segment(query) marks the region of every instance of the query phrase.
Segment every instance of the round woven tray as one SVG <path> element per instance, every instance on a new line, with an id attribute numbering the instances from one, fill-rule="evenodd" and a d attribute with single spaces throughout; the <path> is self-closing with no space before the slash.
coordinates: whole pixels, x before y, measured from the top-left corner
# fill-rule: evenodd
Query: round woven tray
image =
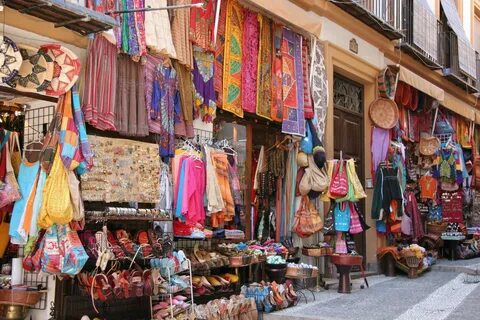
<path id="1" fill-rule="evenodd" d="M 41 298 L 42 292 L 36 291 L 32 291 L 14 290 L 0 289 L 0 304 L 2 304 L 28 306 L 30 307 L 35 305 Z"/>
<path id="2" fill-rule="evenodd" d="M 399 117 L 399 113 L 398 108 L 395 102 L 389 99 L 385 98 L 377 98 L 370 106 L 369 110 L 369 114 L 372 121 L 377 127 L 385 129 L 392 129 L 397 124 Z"/>

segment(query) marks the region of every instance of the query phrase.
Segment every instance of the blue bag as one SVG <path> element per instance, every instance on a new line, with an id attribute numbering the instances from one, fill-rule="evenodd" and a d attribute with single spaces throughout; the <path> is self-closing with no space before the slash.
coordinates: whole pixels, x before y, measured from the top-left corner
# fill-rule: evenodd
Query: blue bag
<path id="1" fill-rule="evenodd" d="M 337 231 L 348 232 L 350 228 L 350 222 L 351 216 L 350 207 L 347 201 L 343 201 L 345 202 L 338 203 L 335 207 L 334 212 L 334 218 L 335 230 Z"/>

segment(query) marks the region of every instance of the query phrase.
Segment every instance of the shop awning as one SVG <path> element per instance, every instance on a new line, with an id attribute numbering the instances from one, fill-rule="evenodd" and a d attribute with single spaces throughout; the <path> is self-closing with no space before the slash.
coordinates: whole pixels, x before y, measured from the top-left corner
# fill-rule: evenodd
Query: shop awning
<path id="1" fill-rule="evenodd" d="M 400 65 L 399 72 L 399 80 L 404 82 L 419 90 L 441 102 L 444 100 L 444 90 L 440 88 L 426 80 L 409 70 L 401 66 Z"/>
<path id="2" fill-rule="evenodd" d="M 476 124 L 480 124 L 480 110 L 476 110 L 475 113 L 475 122 Z"/>
<path id="3" fill-rule="evenodd" d="M 87 9 L 83 6 L 63 0 L 6 0 L 5 5 L 17 10 L 21 13 L 28 14 L 49 22 L 54 23 L 55 27 L 64 27 L 85 35 L 110 29 L 117 25 L 115 19 L 102 13 Z"/>
<path id="4" fill-rule="evenodd" d="M 305 34 L 312 34 L 320 38 L 321 29 L 320 16 L 311 11 L 307 11 L 294 4 L 287 0 L 239 0 L 240 3 L 273 19 L 277 19 L 281 22 L 286 24 L 287 27 L 292 26 L 297 28 Z"/>
<path id="5" fill-rule="evenodd" d="M 441 105 L 457 114 L 462 116 L 468 120 L 473 121 L 477 120 L 476 119 L 476 109 L 467 103 L 459 99 L 448 93 L 445 93 L 444 100 L 441 104 Z"/>

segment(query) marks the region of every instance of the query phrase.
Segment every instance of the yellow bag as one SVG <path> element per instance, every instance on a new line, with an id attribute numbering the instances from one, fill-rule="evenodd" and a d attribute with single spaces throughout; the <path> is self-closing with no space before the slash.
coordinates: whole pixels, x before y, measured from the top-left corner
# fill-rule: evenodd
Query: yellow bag
<path id="1" fill-rule="evenodd" d="M 9 227 L 10 225 L 7 211 L 5 210 L 0 210 L 1 221 L 0 222 L 0 258 L 3 258 L 4 255 L 9 243 L 10 238 L 9 235 Z"/>
<path id="2" fill-rule="evenodd" d="M 47 228 L 53 224 L 68 224 L 73 218 L 73 209 L 70 197 L 70 191 L 67 172 L 60 157 L 59 151 L 57 149 L 51 171 L 46 180 L 43 192 L 43 200 L 39 219 L 38 223 L 40 227 Z"/>

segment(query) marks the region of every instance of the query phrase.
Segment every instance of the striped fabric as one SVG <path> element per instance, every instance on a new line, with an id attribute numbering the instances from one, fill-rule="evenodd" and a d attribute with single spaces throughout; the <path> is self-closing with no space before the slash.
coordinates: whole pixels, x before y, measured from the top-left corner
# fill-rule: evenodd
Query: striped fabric
<path id="1" fill-rule="evenodd" d="M 93 41 L 89 44 L 85 75 L 86 82 L 82 98 L 82 109 L 84 113 L 86 121 L 97 129 L 107 131 L 116 131 L 115 122 L 115 114 L 117 78 L 117 49 L 115 45 L 111 43 L 103 36 L 97 35 Z"/>
<path id="2" fill-rule="evenodd" d="M 78 131 L 75 124 L 73 117 L 72 108 L 72 94 L 70 90 L 65 94 L 65 98 L 63 100 L 63 114 L 59 136 L 59 144 L 61 151 L 60 156 L 64 165 L 67 170 L 75 170 L 78 166 L 78 162 L 74 161 L 75 154 L 78 147 Z"/>
<path id="3" fill-rule="evenodd" d="M 77 149 L 74 158 L 75 162 L 79 163 L 76 172 L 80 175 L 84 173 L 93 166 L 93 153 L 91 150 L 86 131 L 84 118 L 83 113 L 80 107 L 80 101 L 79 94 L 75 85 L 72 89 L 72 97 L 73 117 L 76 128 L 78 132 L 78 138 L 79 140 Z"/>

